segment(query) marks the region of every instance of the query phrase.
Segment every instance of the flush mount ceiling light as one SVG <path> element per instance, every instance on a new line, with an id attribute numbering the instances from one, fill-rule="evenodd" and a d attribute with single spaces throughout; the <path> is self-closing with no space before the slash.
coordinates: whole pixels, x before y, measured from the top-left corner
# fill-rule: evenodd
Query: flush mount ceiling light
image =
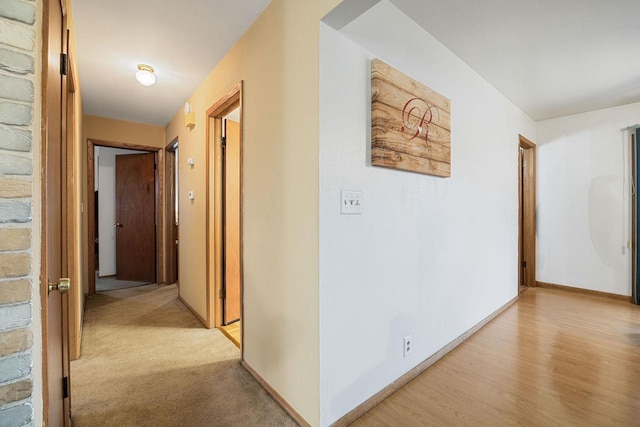
<path id="1" fill-rule="evenodd" d="M 148 65 L 144 64 L 140 64 L 137 66 L 138 70 L 136 73 L 136 79 L 144 86 L 150 86 L 156 83 L 156 78 L 154 74 L 154 68 Z"/>

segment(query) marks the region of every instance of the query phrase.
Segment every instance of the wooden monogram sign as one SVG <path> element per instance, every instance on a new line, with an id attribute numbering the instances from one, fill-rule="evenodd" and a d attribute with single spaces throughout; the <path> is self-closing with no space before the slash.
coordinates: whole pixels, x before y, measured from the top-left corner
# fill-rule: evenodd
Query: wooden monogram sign
<path id="1" fill-rule="evenodd" d="M 451 177 L 451 134 L 450 119 L 451 109 L 450 100 L 422 84 L 412 79 L 378 59 L 373 59 L 371 63 L 371 82 L 372 96 L 371 100 L 372 142 L 371 157 L 372 165 L 444 177 Z"/>

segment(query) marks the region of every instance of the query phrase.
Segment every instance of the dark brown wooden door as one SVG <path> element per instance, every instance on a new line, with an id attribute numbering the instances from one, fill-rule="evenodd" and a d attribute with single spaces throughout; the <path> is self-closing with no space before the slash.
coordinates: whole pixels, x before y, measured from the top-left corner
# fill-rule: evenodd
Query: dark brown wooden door
<path id="1" fill-rule="evenodd" d="M 116 279 L 123 280 L 141 281 L 151 283 L 156 281 L 156 253 L 155 204 L 156 195 L 155 172 L 155 153 L 145 153 L 143 154 L 121 155 L 116 156 L 116 225 Z"/>
<path id="2" fill-rule="evenodd" d="M 224 281 L 225 293 L 223 315 L 223 321 L 225 325 L 240 319 L 241 313 L 241 293 L 240 289 L 241 277 L 240 230 L 240 132 L 239 123 L 225 119 L 226 127 L 226 138 L 224 156 L 224 198 L 223 202 L 224 216 Z"/>
<path id="3" fill-rule="evenodd" d="M 46 326 L 43 331 L 44 361 L 44 420 L 46 426 L 70 426 L 69 380 L 67 295 L 55 290 L 49 293 L 48 283 L 58 283 L 61 278 L 66 275 L 66 230 L 63 226 L 65 195 L 63 159 L 65 154 L 63 142 L 65 138 L 63 124 L 64 119 L 62 106 L 66 104 L 66 79 L 61 73 L 61 53 L 66 51 L 66 34 L 61 3 L 57 0 L 45 1 L 45 36 L 44 45 L 47 58 L 43 75 L 46 83 L 43 113 L 44 144 L 43 223 L 43 246 L 41 292 L 43 299 L 43 322 Z"/>

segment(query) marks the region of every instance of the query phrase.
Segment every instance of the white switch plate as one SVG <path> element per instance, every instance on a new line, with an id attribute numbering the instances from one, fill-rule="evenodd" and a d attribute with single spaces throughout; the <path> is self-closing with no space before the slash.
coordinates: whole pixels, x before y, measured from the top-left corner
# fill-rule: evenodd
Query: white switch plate
<path id="1" fill-rule="evenodd" d="M 362 196 L 362 192 L 358 191 L 353 191 L 341 190 L 341 214 L 362 214 L 363 204 Z"/>
<path id="2" fill-rule="evenodd" d="M 190 200 L 194 200 L 195 198 L 195 192 L 193 191 L 189 191 L 188 193 L 188 197 Z"/>

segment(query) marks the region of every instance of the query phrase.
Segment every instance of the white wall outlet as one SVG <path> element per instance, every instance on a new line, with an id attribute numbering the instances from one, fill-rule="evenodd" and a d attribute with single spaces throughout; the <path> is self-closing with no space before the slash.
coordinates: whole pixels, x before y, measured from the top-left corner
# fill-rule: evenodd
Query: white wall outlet
<path id="1" fill-rule="evenodd" d="M 362 214 L 363 203 L 362 196 L 362 192 L 358 191 L 353 191 L 341 190 L 341 214 Z"/>
<path id="2" fill-rule="evenodd" d="M 408 356 L 411 352 L 412 351 L 413 343 L 412 335 L 409 335 L 403 338 L 403 357 L 408 357 Z"/>

